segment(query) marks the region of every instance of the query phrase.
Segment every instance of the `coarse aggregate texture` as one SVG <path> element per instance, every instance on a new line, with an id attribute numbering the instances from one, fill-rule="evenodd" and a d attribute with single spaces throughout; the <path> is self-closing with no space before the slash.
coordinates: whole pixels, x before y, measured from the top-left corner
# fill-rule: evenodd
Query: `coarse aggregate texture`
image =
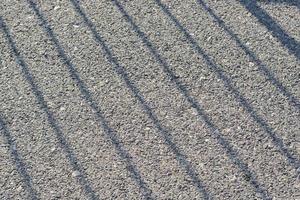
<path id="1" fill-rule="evenodd" d="M 0 5 L 0 199 L 277 199 L 300 200 L 300 8 L 298 1 L 272 0 L 268 1 L 240 0 L 81 0 L 1 0 Z"/>

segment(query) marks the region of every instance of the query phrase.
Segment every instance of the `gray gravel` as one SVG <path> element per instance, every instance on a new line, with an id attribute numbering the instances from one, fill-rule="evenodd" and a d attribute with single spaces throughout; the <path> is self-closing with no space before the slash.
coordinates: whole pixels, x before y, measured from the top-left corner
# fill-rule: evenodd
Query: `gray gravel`
<path id="1" fill-rule="evenodd" d="M 0 199 L 280 199 L 295 200 L 300 199 L 300 14 L 298 1 L 243 1 L 190 0 L 182 1 L 158 0 L 89 1 L 63 0 L 50 1 L 14 0 L 1 0 L 0 5 L 0 191 Z"/>

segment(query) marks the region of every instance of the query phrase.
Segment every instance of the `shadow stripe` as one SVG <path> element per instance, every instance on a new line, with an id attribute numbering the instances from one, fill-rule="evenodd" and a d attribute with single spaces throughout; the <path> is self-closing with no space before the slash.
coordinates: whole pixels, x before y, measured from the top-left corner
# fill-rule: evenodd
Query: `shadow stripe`
<path id="1" fill-rule="evenodd" d="M 98 199 L 95 193 L 86 179 L 86 175 L 85 175 L 81 165 L 73 152 L 66 139 L 62 131 L 49 108 L 44 98 L 43 94 L 35 82 L 34 78 L 19 51 L 17 48 L 15 43 L 9 31 L 7 26 L 0 15 L 0 24 L 11 50 L 15 58 L 17 63 L 20 67 L 23 77 L 26 79 L 30 86 L 32 91 L 36 98 L 37 102 L 40 107 L 45 113 L 47 117 L 48 122 L 53 130 L 58 141 L 60 146 L 64 152 L 67 159 L 72 168 L 72 170 L 81 172 L 77 179 L 83 190 L 85 191 L 86 195 L 92 199 Z"/>
<path id="2" fill-rule="evenodd" d="M 101 110 L 93 98 L 86 85 L 82 80 L 77 72 L 76 67 L 72 64 L 71 60 L 67 55 L 57 38 L 52 29 L 40 10 L 38 9 L 37 4 L 30 0 L 27 0 L 31 9 L 32 9 L 37 17 L 41 23 L 40 26 L 43 28 L 55 47 L 61 59 L 66 66 L 72 79 L 75 81 L 79 89 L 83 99 L 85 100 L 94 112 L 95 116 L 96 116 L 97 122 L 104 131 L 109 140 L 111 141 L 120 157 L 126 164 L 127 170 L 131 173 L 131 177 L 135 182 L 138 186 L 140 191 L 145 199 L 152 199 L 151 194 L 152 192 L 147 185 L 140 174 L 137 168 L 133 162 L 130 155 L 126 150 L 122 143 L 119 139 L 115 131 L 109 126 L 107 121 L 103 115 Z"/>
<path id="3" fill-rule="evenodd" d="M 256 0 L 239 0 L 240 4 L 242 4 L 252 15 L 256 17 L 259 22 L 266 27 L 269 32 L 276 38 L 277 38 L 282 45 L 286 48 L 287 48 L 289 52 L 295 56 L 299 61 L 300 59 L 300 43 L 292 37 L 288 35 L 288 33 L 262 8 L 257 4 Z"/>
<path id="4" fill-rule="evenodd" d="M 267 66 L 260 61 L 253 51 L 252 51 L 245 45 L 243 43 L 240 39 L 230 28 L 226 26 L 224 21 L 214 13 L 214 11 L 202 0 L 197 0 L 198 4 L 213 18 L 220 28 L 221 27 L 236 43 L 246 54 L 251 60 L 253 62 L 257 65 L 259 70 L 267 79 L 269 81 L 276 87 L 278 91 L 284 95 L 288 99 L 289 103 L 293 106 L 299 111 L 300 111 L 300 101 L 290 92 L 288 90 L 275 76 L 268 68 Z"/>
<path id="5" fill-rule="evenodd" d="M 185 87 L 183 83 L 179 80 L 170 68 L 165 59 L 161 57 L 157 50 L 144 33 L 140 29 L 135 23 L 131 17 L 126 12 L 121 4 L 116 0 L 112 0 L 118 9 L 123 15 L 123 16 L 131 26 L 134 32 L 136 32 L 145 45 L 149 50 L 158 63 L 162 66 L 164 71 L 167 75 L 170 80 L 175 84 L 177 88 L 180 92 L 186 99 L 190 103 L 191 107 L 195 108 L 197 112 L 199 118 L 201 118 L 206 124 L 209 130 L 211 131 L 212 135 L 224 149 L 233 163 L 238 166 L 241 171 L 245 176 L 250 178 L 251 185 L 255 188 L 256 192 L 260 194 L 263 199 L 271 199 L 270 194 L 262 186 L 257 180 L 256 176 L 254 174 L 242 160 L 240 159 L 237 151 L 233 149 L 229 142 L 225 140 L 225 139 L 220 132 L 218 127 L 214 124 L 197 101 L 193 98 Z M 156 1 L 161 8 L 162 4 L 158 1 Z M 222 73 L 222 77 L 224 76 Z"/>
<path id="6" fill-rule="evenodd" d="M 88 27 L 91 31 L 94 38 L 97 43 L 99 43 L 107 58 L 114 68 L 115 72 L 121 77 L 127 86 L 131 91 L 134 97 L 140 102 L 141 106 L 144 111 L 152 121 L 167 145 L 175 155 L 177 160 L 182 168 L 183 168 L 190 177 L 195 185 L 199 192 L 203 194 L 204 199 L 212 199 L 212 194 L 209 194 L 203 182 L 199 179 L 197 174 L 191 164 L 187 159 L 186 155 L 184 155 L 173 141 L 172 137 L 168 131 L 163 127 L 155 114 L 147 103 L 142 95 L 139 90 L 130 79 L 124 67 L 119 64 L 119 63 L 103 39 L 97 31 L 95 25 L 90 21 L 85 13 L 76 0 L 70 0 L 73 5 L 75 10 L 82 18 L 84 22 Z"/>
<path id="7" fill-rule="evenodd" d="M 229 77 L 226 76 L 224 71 L 216 64 L 204 50 L 200 47 L 196 41 L 189 33 L 169 11 L 166 6 L 162 4 L 160 0 L 155 0 L 162 10 L 171 20 L 175 25 L 182 33 L 188 40 L 191 44 L 192 48 L 200 55 L 202 56 L 207 64 L 207 66 L 211 71 L 217 75 L 219 79 L 223 81 L 224 86 L 233 94 L 237 101 L 250 115 L 255 121 L 268 135 L 272 140 L 273 144 L 275 145 L 282 155 L 286 158 L 290 165 L 294 167 L 296 170 L 300 167 L 300 163 L 298 159 L 286 148 L 281 138 L 279 138 L 275 132 L 267 123 L 261 116 L 259 116 L 251 105 L 246 99 L 233 85 Z"/>
<path id="8" fill-rule="evenodd" d="M 8 146 L 10 153 L 10 155 L 12 159 L 16 169 L 18 172 L 21 178 L 26 191 L 28 192 L 29 196 L 30 199 L 35 200 L 39 199 L 39 197 L 36 191 L 33 186 L 32 179 L 29 174 L 28 174 L 26 165 L 21 156 L 18 152 L 16 148 L 16 145 L 13 138 L 10 133 L 3 118 L 1 112 L 0 115 L 0 131 L 4 137 Z M 0 16 L 0 23 L 2 21 Z"/>

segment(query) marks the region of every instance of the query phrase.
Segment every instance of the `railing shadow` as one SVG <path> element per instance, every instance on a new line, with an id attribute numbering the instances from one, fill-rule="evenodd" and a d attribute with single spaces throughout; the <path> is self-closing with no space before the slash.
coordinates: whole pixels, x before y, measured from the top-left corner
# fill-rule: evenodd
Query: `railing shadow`
<path id="1" fill-rule="evenodd" d="M 238 89 L 234 87 L 230 78 L 226 76 L 225 72 L 210 58 L 211 56 L 206 53 L 198 44 L 197 42 L 190 34 L 171 13 L 167 7 L 163 4 L 162 4 L 160 0 L 155 0 L 162 10 L 182 33 L 187 39 L 191 44 L 192 48 L 201 56 L 203 57 L 209 69 L 218 76 L 219 79 L 223 81 L 224 86 L 233 94 L 237 101 L 250 115 L 253 119 L 268 135 L 272 139 L 273 143 L 284 157 L 288 160 L 289 164 L 295 168 L 296 170 L 300 167 L 300 163 L 298 159 L 294 156 L 292 154 L 285 146 L 281 138 L 279 138 L 275 132 L 262 117 L 257 114 L 257 113 L 251 105 L 246 99 L 238 90 Z"/>
<path id="2" fill-rule="evenodd" d="M 56 121 L 45 100 L 43 94 L 35 82 L 34 78 L 20 53 L 6 24 L 0 15 L 0 27 L 2 30 L 9 46 L 14 56 L 17 63 L 20 67 L 22 75 L 26 79 L 30 86 L 32 91 L 36 98 L 37 102 L 41 109 L 46 114 L 48 122 L 53 130 L 58 141 L 60 146 L 64 152 L 67 159 L 72 168 L 72 170 L 80 172 L 80 174 L 77 179 L 79 183 L 82 187 L 87 196 L 92 199 L 98 199 L 90 184 L 87 180 L 86 176 L 82 167 L 72 150 L 67 141 L 57 121 Z"/>
<path id="3" fill-rule="evenodd" d="M 132 18 L 126 12 L 121 4 L 116 0 L 112 0 L 118 9 L 123 15 L 126 20 L 128 21 L 132 28 L 137 34 L 152 54 L 157 61 L 163 68 L 168 77 L 174 82 L 178 89 L 188 101 L 197 111 L 199 117 L 203 119 L 211 131 L 213 136 L 217 139 L 219 143 L 226 151 L 229 157 L 240 169 L 243 173 L 247 175 L 251 179 L 250 183 L 255 187 L 257 192 L 265 199 L 271 198 L 267 191 L 260 186 L 255 177 L 246 164 L 242 162 L 237 153 L 232 147 L 223 137 L 220 133 L 217 127 L 211 121 L 199 104 L 189 93 L 185 88 L 181 81 L 177 79 L 175 75 L 170 68 L 164 58 L 160 56 L 157 50 L 147 37 L 134 22 Z M 227 78 L 224 73 L 209 57 L 199 46 L 196 42 L 191 36 L 178 21 L 170 12 L 160 1 L 156 1 L 156 2 L 167 16 L 171 19 L 186 37 L 192 44 L 193 48 L 197 50 L 197 52 L 203 56 L 209 67 L 213 72 L 217 73 L 218 77 L 223 81 L 225 85 L 234 95 L 243 106 L 250 114 L 255 120 L 268 134 L 272 139 L 275 144 L 279 147 L 281 153 L 286 156 L 288 160 L 294 167 L 298 168 L 300 162 L 290 154 L 288 150 L 284 146 L 282 140 L 277 137 L 273 132 L 271 128 L 255 113 L 253 109 L 250 105 L 246 100 L 232 85 L 230 79 Z"/>
<path id="4" fill-rule="evenodd" d="M 240 3 L 254 16 L 255 16 L 260 23 L 265 26 L 272 35 L 279 40 L 279 41 L 284 47 L 288 49 L 288 51 L 292 54 L 299 60 L 300 60 L 300 44 L 297 40 L 290 36 L 288 34 L 268 13 L 262 8 L 257 4 L 256 0 L 239 0 Z"/>
<path id="5" fill-rule="evenodd" d="M 26 165 L 21 156 L 16 148 L 16 145 L 13 138 L 10 133 L 10 132 L 7 127 L 3 117 L 1 113 L 0 116 L 0 131 L 4 137 L 5 141 L 8 145 L 10 155 L 17 171 L 19 174 L 21 178 L 26 191 L 28 192 L 29 198 L 35 200 L 39 199 L 39 197 L 36 191 L 33 186 L 32 181 L 32 179 L 29 174 L 28 174 Z M 0 25 L 1 23 L 1 17 L 0 19 Z"/>
<path id="6" fill-rule="evenodd" d="M 224 21 L 219 17 L 215 14 L 215 12 L 203 1 L 205 0 L 197 0 L 198 4 L 213 18 L 220 28 L 222 28 L 236 43 L 246 54 L 251 60 L 253 62 L 258 66 L 258 69 L 267 79 L 269 81 L 275 86 L 278 91 L 286 97 L 291 105 L 295 107 L 299 112 L 300 110 L 300 102 L 298 98 L 296 97 L 290 92 L 288 90 L 275 76 L 261 60 L 256 56 L 254 52 L 249 49 L 241 40 L 230 28 L 226 26 Z"/>
<path id="7" fill-rule="evenodd" d="M 173 141 L 172 137 L 168 131 L 163 127 L 158 118 L 150 107 L 147 103 L 145 99 L 139 90 L 130 79 L 127 73 L 125 68 L 119 63 L 108 46 L 100 35 L 97 31 L 95 25 L 88 18 L 86 14 L 79 4 L 78 0 L 70 0 L 75 10 L 82 18 L 87 27 L 90 29 L 95 40 L 101 47 L 105 55 L 105 56 L 112 65 L 114 70 L 120 77 L 131 91 L 134 97 L 140 102 L 141 106 L 144 111 L 152 121 L 167 145 L 171 150 L 174 154 L 181 167 L 182 167 L 192 180 L 199 192 L 203 194 L 204 199 L 212 199 L 212 194 L 208 193 L 206 187 L 203 183 L 198 177 L 197 173 L 188 160 L 186 154 L 185 156 Z"/>
<path id="8" fill-rule="evenodd" d="M 66 66 L 72 79 L 75 81 L 79 89 L 83 99 L 85 100 L 94 112 L 95 114 L 98 125 L 105 131 L 106 136 L 112 143 L 117 153 L 123 161 L 125 161 L 127 169 L 131 175 L 131 177 L 135 182 L 138 186 L 140 191 L 145 199 L 152 199 L 151 194 L 152 192 L 146 184 L 137 168 L 133 162 L 130 155 L 122 144 L 117 135 L 116 131 L 110 127 L 101 110 L 92 96 L 86 85 L 82 80 L 79 75 L 74 65 L 71 60 L 67 55 L 57 38 L 57 37 L 50 26 L 45 17 L 39 9 L 36 3 L 30 0 L 27 0 L 31 9 L 32 9 L 40 22 L 40 25 L 48 36 L 52 42 L 56 49 L 61 59 Z"/>

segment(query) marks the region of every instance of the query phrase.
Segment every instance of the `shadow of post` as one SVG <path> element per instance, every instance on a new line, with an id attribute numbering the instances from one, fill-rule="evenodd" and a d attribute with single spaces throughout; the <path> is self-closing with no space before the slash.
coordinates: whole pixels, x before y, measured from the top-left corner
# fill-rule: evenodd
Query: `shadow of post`
<path id="1" fill-rule="evenodd" d="M 10 133 L 2 116 L 2 114 L 0 114 L 0 131 L 4 137 L 5 141 L 8 145 L 9 151 L 15 167 L 21 178 L 26 191 L 28 192 L 29 198 L 30 199 L 35 200 L 39 199 L 39 198 L 36 191 L 33 186 L 31 177 L 30 176 L 27 171 L 27 168 L 25 163 L 22 159 L 16 148 L 16 145 L 13 138 Z M 0 24 L 1 22 L 1 17 L 0 19 Z"/>
<path id="2" fill-rule="evenodd" d="M 249 49 L 241 40 L 230 28 L 226 26 L 223 20 L 215 14 L 213 10 L 202 0 L 197 0 L 198 4 L 213 18 L 218 25 L 220 27 L 227 33 L 246 54 L 250 59 L 253 62 L 258 66 L 258 69 L 267 79 L 269 81 L 275 86 L 278 91 L 286 97 L 291 105 L 295 107 L 299 112 L 300 110 L 300 101 L 290 92 L 288 90 L 275 76 L 268 68 L 265 64 L 264 65 L 260 59 L 256 56 L 254 52 Z"/>
<path id="3" fill-rule="evenodd" d="M 98 199 L 98 198 L 86 178 L 86 176 L 81 165 L 73 152 L 66 139 L 60 127 L 54 117 L 47 104 L 41 91 L 38 86 L 35 82 L 34 78 L 19 51 L 11 35 L 7 26 L 0 15 L 0 27 L 2 30 L 9 46 L 14 56 L 17 63 L 20 67 L 22 75 L 26 79 L 30 86 L 32 91 L 36 98 L 37 102 L 40 107 L 45 113 L 48 121 L 55 134 L 60 146 L 64 152 L 67 159 L 72 168 L 72 170 L 80 172 L 80 174 L 77 179 L 83 190 L 89 198 L 94 199 Z"/>
<path id="4" fill-rule="evenodd" d="M 82 18 L 87 27 L 90 29 L 95 40 L 101 47 L 105 55 L 105 56 L 112 65 L 114 70 L 120 77 L 131 91 L 134 97 L 140 102 L 141 106 L 144 111 L 152 121 L 166 144 L 174 154 L 181 167 L 182 167 L 191 179 L 198 190 L 203 195 L 204 199 L 212 199 L 212 194 L 209 194 L 206 187 L 203 183 L 198 177 L 197 173 L 188 160 L 186 155 L 183 154 L 179 148 L 173 141 L 172 137 L 168 131 L 162 126 L 159 120 L 144 98 L 139 90 L 129 78 L 125 68 L 121 65 L 119 63 L 108 46 L 100 35 L 97 31 L 95 25 L 88 18 L 84 11 L 79 4 L 77 0 L 70 0 L 73 5 L 75 10 Z"/>
<path id="5" fill-rule="evenodd" d="M 52 29 L 44 16 L 37 6 L 37 4 L 30 0 L 27 0 L 31 9 L 33 10 L 38 19 L 41 23 L 40 25 L 48 36 L 55 47 L 61 59 L 66 66 L 69 72 L 70 76 L 76 83 L 78 87 L 83 98 L 95 113 L 96 119 L 98 124 L 105 132 L 106 137 L 112 142 L 117 153 L 120 157 L 126 164 L 127 169 L 129 172 L 132 178 L 138 186 L 140 191 L 145 199 L 152 199 L 151 195 L 152 191 L 150 190 L 148 186 L 143 179 L 139 171 L 133 162 L 130 155 L 122 144 L 117 135 L 116 131 L 109 126 L 107 121 L 103 115 L 102 111 L 93 98 L 85 83 L 81 79 L 75 67 L 61 45 Z"/>
<path id="6" fill-rule="evenodd" d="M 294 55 L 299 61 L 300 59 L 300 43 L 292 37 L 288 35 L 288 34 L 271 16 L 262 8 L 257 4 L 256 0 L 239 0 L 239 1 L 252 15 L 256 17 L 259 22 L 266 27 L 271 34 L 276 38 L 277 38 L 282 45 L 288 49 L 290 53 Z"/>

